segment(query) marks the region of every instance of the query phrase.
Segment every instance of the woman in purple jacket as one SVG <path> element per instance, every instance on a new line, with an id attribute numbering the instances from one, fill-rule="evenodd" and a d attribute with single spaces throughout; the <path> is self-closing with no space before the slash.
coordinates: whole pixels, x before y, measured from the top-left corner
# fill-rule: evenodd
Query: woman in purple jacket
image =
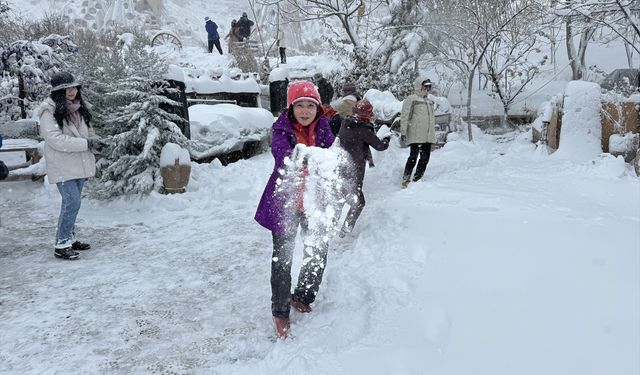
<path id="1" fill-rule="evenodd" d="M 326 148 L 332 145 L 334 138 L 327 119 L 323 115 L 320 96 L 312 82 L 296 82 L 289 87 L 287 98 L 287 110 L 283 112 L 272 126 L 272 144 L 271 148 L 275 163 L 273 171 L 268 181 L 256 212 L 255 218 L 257 222 L 272 232 L 273 244 L 273 251 L 271 267 L 272 313 L 277 332 L 282 339 L 288 336 L 290 306 L 301 312 L 310 312 L 321 282 L 326 263 L 328 244 L 324 240 L 315 246 L 305 245 L 305 258 L 299 274 L 297 286 L 291 295 L 291 266 L 297 231 L 301 227 L 303 236 L 308 235 L 309 225 L 304 208 L 303 196 L 305 185 L 306 168 L 301 171 L 287 166 L 284 161 L 291 156 L 297 144 Z"/>

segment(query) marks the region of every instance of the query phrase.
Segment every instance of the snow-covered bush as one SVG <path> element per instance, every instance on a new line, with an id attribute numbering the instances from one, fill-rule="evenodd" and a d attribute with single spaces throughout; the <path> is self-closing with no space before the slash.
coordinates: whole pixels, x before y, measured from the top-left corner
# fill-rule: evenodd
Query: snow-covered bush
<path id="1" fill-rule="evenodd" d="M 365 47 L 356 47 L 353 52 L 348 52 L 329 40 L 328 43 L 332 45 L 332 50 L 338 54 L 346 54 L 352 65 L 352 69 L 347 69 L 333 78 L 334 85 L 339 88 L 347 81 L 353 81 L 362 90 L 375 89 L 381 91 L 390 91 L 396 96 L 403 97 L 408 95 L 413 92 L 413 84 L 416 74 L 413 70 L 406 69 L 399 72 L 390 72 L 388 68 L 383 62 L 381 57 L 372 53 Z"/>
<path id="2" fill-rule="evenodd" d="M 0 121 L 14 120 L 27 118 L 29 114 L 49 93 L 50 87 L 49 83 L 51 75 L 57 72 L 64 67 L 69 54 L 74 53 L 77 49 L 70 37 L 53 34 L 36 41 L 20 40 L 9 43 L 0 43 Z"/>

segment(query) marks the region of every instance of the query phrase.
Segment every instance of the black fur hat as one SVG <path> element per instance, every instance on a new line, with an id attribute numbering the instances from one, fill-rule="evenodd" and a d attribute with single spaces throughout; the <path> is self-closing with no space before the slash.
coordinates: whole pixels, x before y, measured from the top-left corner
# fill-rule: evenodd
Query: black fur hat
<path id="1" fill-rule="evenodd" d="M 64 89 L 72 87 L 77 87 L 81 86 L 74 78 L 72 74 L 67 72 L 60 72 L 53 75 L 51 79 L 52 92 L 55 91 Z"/>

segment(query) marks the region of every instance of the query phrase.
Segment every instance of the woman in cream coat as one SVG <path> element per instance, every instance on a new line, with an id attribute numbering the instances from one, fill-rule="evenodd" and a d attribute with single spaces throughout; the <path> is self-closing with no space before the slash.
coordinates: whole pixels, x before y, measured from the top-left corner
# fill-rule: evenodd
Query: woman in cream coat
<path id="1" fill-rule="evenodd" d="M 70 73 L 62 72 L 54 75 L 51 80 L 52 90 L 50 96 L 40 106 L 37 111 L 40 121 L 40 131 L 45 143 L 44 150 L 45 155 L 47 176 L 50 183 L 55 183 L 62 197 L 61 209 L 58 221 L 54 251 L 56 257 L 69 260 L 77 259 L 79 256 L 76 250 L 88 250 L 90 245 L 75 240 L 75 222 L 81 203 L 81 192 L 86 179 L 95 176 L 95 158 L 92 152 L 98 152 L 105 144 L 96 137 L 90 125 L 91 115 L 88 108 L 81 95 L 81 88 Z"/>
<path id="2" fill-rule="evenodd" d="M 427 97 L 432 85 L 430 80 L 419 76 L 414 82 L 414 86 L 415 92 L 404 100 L 401 113 L 401 136 L 410 147 L 410 154 L 406 163 L 403 175 L 402 187 L 406 188 L 411 180 L 411 176 L 419 154 L 420 156 L 415 173 L 413 177 L 413 181 L 419 181 L 423 176 L 430 158 L 431 144 L 436 143 L 435 130 L 435 121 L 433 101 Z"/>

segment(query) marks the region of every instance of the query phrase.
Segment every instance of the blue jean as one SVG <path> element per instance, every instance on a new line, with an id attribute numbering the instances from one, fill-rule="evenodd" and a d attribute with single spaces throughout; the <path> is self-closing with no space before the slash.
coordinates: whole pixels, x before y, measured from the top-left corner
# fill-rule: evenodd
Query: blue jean
<path id="1" fill-rule="evenodd" d="M 81 204 L 81 193 L 86 179 L 75 179 L 57 183 L 55 183 L 61 195 L 62 200 L 56 236 L 56 247 L 66 247 L 70 246 L 74 236 L 75 223 Z"/>

